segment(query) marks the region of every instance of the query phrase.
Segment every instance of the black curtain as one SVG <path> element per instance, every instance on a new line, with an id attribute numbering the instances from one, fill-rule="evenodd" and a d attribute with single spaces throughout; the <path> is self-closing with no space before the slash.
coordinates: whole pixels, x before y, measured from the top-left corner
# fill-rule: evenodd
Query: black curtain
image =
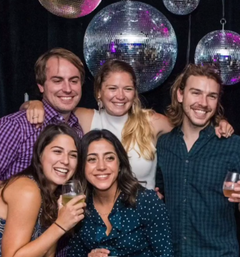
<path id="1" fill-rule="evenodd" d="M 41 54 L 54 47 L 63 47 L 72 51 L 76 54 L 84 61 L 83 54 L 83 39 L 85 31 L 90 21 L 101 9 L 110 4 L 119 1 L 109 0 L 103 0 L 97 8 L 90 15 L 76 19 L 67 19 L 56 16 L 50 13 L 40 4 L 38 0 L 2 0 L 0 3 L 0 111 L 0 117 L 8 114 L 17 111 L 24 99 L 24 93 L 27 92 L 32 100 L 39 97 L 34 75 L 34 63 Z M 181 16 L 170 13 L 165 7 L 162 0 L 143 0 L 141 1 L 153 6 L 163 13 L 171 23 L 175 31 L 178 42 L 178 55 L 175 67 L 167 80 L 161 85 L 155 89 L 146 93 L 141 94 L 141 99 L 146 107 L 152 108 L 161 113 L 164 113 L 166 107 L 170 102 L 169 88 L 176 77 L 182 70 L 187 62 L 188 41 L 189 25 L 191 20 L 190 56 L 189 61 L 193 62 L 196 45 L 203 36 L 212 31 L 221 29 L 220 19 L 222 18 L 222 0 L 200 0 L 199 6 L 191 15 Z M 234 126 L 236 134 L 240 134 L 240 113 L 239 109 L 240 105 L 240 83 L 233 85 L 224 87 L 225 92 L 222 99 L 223 105 L 225 109 L 225 115 L 229 121 Z M 240 0 L 225 1 L 225 15 L 227 22 L 225 29 L 234 31 L 240 34 Z M 96 103 L 93 96 L 93 78 L 86 65 L 87 74 L 85 83 L 83 87 L 83 94 L 82 99 L 79 105 L 90 108 L 96 108 Z"/>
<path id="2" fill-rule="evenodd" d="M 113 0 L 103 0 L 96 10 L 87 16 L 76 19 L 67 19 L 55 16 L 42 7 L 38 0 L 0 0 L 0 117 L 8 114 L 17 111 L 24 100 L 24 93 L 27 92 L 32 100 L 39 98 L 38 91 L 35 81 L 33 66 L 39 56 L 49 49 L 56 47 L 63 47 L 72 51 L 76 54 L 84 61 L 83 54 L 83 37 L 88 24 L 97 12 L 109 4 L 119 1 Z M 162 0 L 141 0 L 144 2 L 155 7 L 165 15 L 171 23 L 175 31 L 178 42 L 178 55 L 176 64 L 171 74 L 164 84 L 153 90 L 140 95 L 145 107 L 152 108 L 161 113 L 164 113 L 166 107 L 170 102 L 169 88 L 176 77 L 182 70 L 187 62 L 189 22 L 191 20 L 190 56 L 189 61 L 193 62 L 196 45 L 203 36 L 212 31 L 221 29 L 220 20 L 222 17 L 222 0 L 201 0 L 197 9 L 189 16 L 180 16 L 170 13 L 165 7 Z M 225 111 L 225 115 L 229 121 L 234 126 L 236 134 L 240 134 L 240 83 L 230 86 L 225 86 L 222 101 Z M 240 0 L 225 0 L 225 15 L 227 22 L 225 29 L 234 31 L 240 34 Z M 79 105 L 90 108 L 96 108 L 96 103 L 93 96 L 93 78 L 86 66 L 86 79 L 83 89 L 83 94 L 82 99 Z M 240 226 L 239 218 L 237 220 Z"/>

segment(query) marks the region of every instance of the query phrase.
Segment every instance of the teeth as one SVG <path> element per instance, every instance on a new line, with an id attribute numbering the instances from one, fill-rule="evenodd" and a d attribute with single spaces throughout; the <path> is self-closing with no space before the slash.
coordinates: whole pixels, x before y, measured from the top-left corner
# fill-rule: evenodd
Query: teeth
<path id="1" fill-rule="evenodd" d="M 55 168 L 56 171 L 63 173 L 67 173 L 69 171 L 67 169 Z"/>
<path id="2" fill-rule="evenodd" d="M 97 175 L 97 177 L 101 178 L 105 178 L 109 175 Z"/>
<path id="3" fill-rule="evenodd" d="M 115 103 L 115 105 L 119 106 L 123 106 L 125 104 L 123 103 Z"/>
<path id="4" fill-rule="evenodd" d="M 206 113 L 206 111 L 200 110 L 195 110 L 196 112 L 201 113 Z"/>
<path id="5" fill-rule="evenodd" d="M 73 98 L 71 97 L 61 97 L 61 99 L 65 100 L 69 100 Z"/>

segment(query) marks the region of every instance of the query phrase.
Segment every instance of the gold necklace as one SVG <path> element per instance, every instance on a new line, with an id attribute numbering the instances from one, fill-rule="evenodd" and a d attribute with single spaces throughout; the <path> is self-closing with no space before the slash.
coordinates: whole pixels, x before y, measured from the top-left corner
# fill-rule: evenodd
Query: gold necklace
<path id="1" fill-rule="evenodd" d="M 111 210 L 110 212 L 104 213 L 98 211 L 95 205 L 96 205 L 95 202 L 94 198 L 93 196 L 93 201 L 94 207 L 97 212 L 100 216 L 105 216 L 110 214 L 117 199 L 121 191 L 122 190 L 117 189 L 115 194 L 114 199 Z"/>

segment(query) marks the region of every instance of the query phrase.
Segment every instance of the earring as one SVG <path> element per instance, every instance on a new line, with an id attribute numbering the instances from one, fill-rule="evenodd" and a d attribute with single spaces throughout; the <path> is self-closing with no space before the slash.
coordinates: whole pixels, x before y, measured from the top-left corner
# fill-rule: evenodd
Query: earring
<path id="1" fill-rule="evenodd" d="M 103 109 L 103 104 L 100 98 L 99 97 L 97 102 L 99 111 L 102 109 Z"/>

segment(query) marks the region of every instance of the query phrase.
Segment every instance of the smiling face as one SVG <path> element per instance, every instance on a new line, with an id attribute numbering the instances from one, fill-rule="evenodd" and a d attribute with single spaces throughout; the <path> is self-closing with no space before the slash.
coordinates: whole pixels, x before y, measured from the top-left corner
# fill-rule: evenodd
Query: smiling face
<path id="1" fill-rule="evenodd" d="M 94 141 L 89 145 L 85 167 L 85 176 L 88 182 L 94 186 L 95 190 L 106 191 L 114 195 L 116 191 L 117 187 L 117 179 L 119 171 L 119 159 L 113 145 L 105 139 L 99 139 L 101 140 Z"/>
<path id="2" fill-rule="evenodd" d="M 215 80 L 208 78 L 204 76 L 191 76 L 186 80 L 186 85 L 183 91 L 178 89 L 177 95 L 179 103 L 182 103 L 183 113 L 184 113 L 183 122 L 183 126 L 195 127 L 199 129 L 203 129 L 205 127 L 210 123 L 213 116 L 215 115 L 219 99 L 220 86 Z"/>
<path id="3" fill-rule="evenodd" d="M 73 175 L 76 169 L 78 160 L 77 155 L 77 149 L 73 139 L 69 136 L 64 134 L 59 134 L 61 135 L 56 136 L 52 142 L 45 147 L 43 151 L 40 159 L 42 166 L 43 172 L 48 182 L 51 189 L 55 190 L 57 186 L 66 183 Z"/>
<path id="4" fill-rule="evenodd" d="M 133 81 L 131 76 L 129 73 L 120 71 L 118 72 L 110 72 L 103 82 L 101 86 L 101 88 L 98 94 L 98 98 L 102 100 L 104 108 L 105 108 L 108 114 L 115 116 L 121 116 L 125 115 L 129 111 L 132 106 L 134 99 L 136 95 L 136 90 L 134 87 Z"/>
<path id="5" fill-rule="evenodd" d="M 52 57 L 47 61 L 46 68 L 46 80 L 44 85 L 38 85 L 40 92 L 43 93 L 43 98 L 57 111 L 63 116 L 65 120 L 68 120 L 70 114 L 72 110 L 76 107 L 80 100 L 82 92 L 81 85 L 81 78 L 79 70 L 72 63 L 65 59 L 61 58 Z"/>

